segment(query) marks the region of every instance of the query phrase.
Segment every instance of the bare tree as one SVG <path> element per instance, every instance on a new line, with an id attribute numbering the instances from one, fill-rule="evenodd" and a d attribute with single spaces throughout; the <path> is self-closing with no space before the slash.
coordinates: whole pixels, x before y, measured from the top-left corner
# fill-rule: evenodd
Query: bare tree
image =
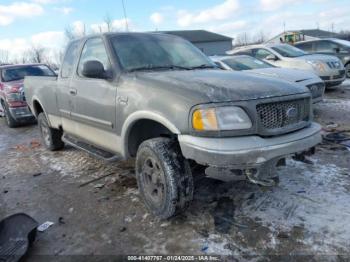
<path id="1" fill-rule="evenodd" d="M 113 21 L 109 14 L 107 14 L 104 19 L 104 22 L 106 25 L 107 32 L 112 32 L 113 30 Z"/>
<path id="2" fill-rule="evenodd" d="M 33 45 L 29 51 L 26 54 L 28 61 L 28 62 L 35 63 L 43 63 L 47 62 L 46 59 L 47 59 L 45 55 L 46 50 L 44 47 L 40 46 L 35 46 Z"/>
<path id="3" fill-rule="evenodd" d="M 247 32 L 243 32 L 243 33 L 238 34 L 235 39 L 235 46 L 241 46 L 248 45 L 251 41 L 250 42 L 250 37 L 248 33 Z"/>
<path id="4" fill-rule="evenodd" d="M 260 32 L 256 33 L 256 34 L 253 38 L 253 43 L 255 44 L 259 44 L 264 43 L 267 39 L 267 38 L 263 31 L 261 30 Z"/>
<path id="5" fill-rule="evenodd" d="M 74 28 L 70 25 L 65 27 L 65 35 L 68 40 L 71 41 L 80 37 L 82 37 L 86 35 L 86 26 L 84 22 L 81 29 L 80 27 L 80 31 L 82 32 L 79 32 Z"/>
<path id="6" fill-rule="evenodd" d="M 0 50 L 0 64 L 5 64 L 9 63 L 9 52 L 6 50 Z"/>

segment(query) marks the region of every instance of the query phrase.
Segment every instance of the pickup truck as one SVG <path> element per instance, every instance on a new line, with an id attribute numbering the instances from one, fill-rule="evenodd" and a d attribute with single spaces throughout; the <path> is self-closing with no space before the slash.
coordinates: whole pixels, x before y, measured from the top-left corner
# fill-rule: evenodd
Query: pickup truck
<path id="1" fill-rule="evenodd" d="M 135 169 L 140 195 L 151 212 L 162 219 L 171 217 L 188 207 L 193 197 L 192 167 L 202 167 L 220 170 L 224 168 L 232 171 L 232 176 L 239 172 L 245 174 L 251 182 L 272 186 L 277 174 L 273 168 L 290 154 L 309 152 L 321 141 L 320 126 L 312 121 L 311 94 L 307 88 L 281 80 L 221 70 L 199 50 L 184 39 L 160 33 L 107 33 L 96 36 L 89 36 L 72 42 L 68 45 L 58 77 L 27 77 L 24 83 L 27 100 L 32 111 L 37 118 L 45 146 L 50 150 L 62 149 L 65 143 L 71 145 L 107 160 L 120 160 L 135 158 Z"/>
<path id="2" fill-rule="evenodd" d="M 54 76 L 55 74 L 47 65 L 41 64 L 25 64 L 21 65 L 6 65 L 0 66 L 0 114 L 5 116 L 7 125 L 11 128 L 33 121 L 35 118 L 27 105 L 25 96 L 23 88 L 23 83 L 25 76 Z"/>

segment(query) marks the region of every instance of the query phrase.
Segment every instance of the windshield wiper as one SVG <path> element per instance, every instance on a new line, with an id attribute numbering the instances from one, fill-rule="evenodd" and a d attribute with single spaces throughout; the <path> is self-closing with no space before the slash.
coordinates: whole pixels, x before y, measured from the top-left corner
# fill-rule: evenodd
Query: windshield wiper
<path id="1" fill-rule="evenodd" d="M 130 69 L 128 72 L 133 72 L 137 71 L 160 70 L 168 69 L 172 70 L 176 69 L 187 70 L 193 69 L 192 68 L 181 66 L 176 65 L 172 65 L 154 66 L 150 65 L 148 66 L 144 66 Z"/>
<path id="2" fill-rule="evenodd" d="M 193 70 L 196 69 L 203 69 L 214 68 L 218 68 L 218 67 L 213 65 L 207 64 L 202 64 L 202 65 L 190 67 L 189 69 Z"/>

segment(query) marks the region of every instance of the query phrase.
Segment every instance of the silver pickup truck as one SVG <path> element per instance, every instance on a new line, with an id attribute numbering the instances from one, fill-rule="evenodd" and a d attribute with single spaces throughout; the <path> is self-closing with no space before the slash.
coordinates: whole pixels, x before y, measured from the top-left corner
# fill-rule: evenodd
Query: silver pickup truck
<path id="1" fill-rule="evenodd" d="M 272 184 L 276 177 L 274 167 L 288 155 L 309 151 L 321 141 L 320 126 L 312 121 L 311 94 L 307 88 L 280 80 L 221 70 L 195 47 L 190 43 L 178 37 L 155 33 L 108 33 L 103 35 L 86 37 L 69 44 L 58 77 L 26 77 L 24 85 L 28 103 L 38 120 L 44 143 L 49 150 L 61 150 L 66 143 L 108 160 L 136 158 L 136 176 L 141 196 L 152 213 L 161 218 L 168 218 L 185 209 L 193 198 L 193 182 L 191 167 L 197 165 L 219 170 L 226 168 L 232 171 L 232 177 L 237 173 L 245 174 L 250 181 L 260 184 Z"/>

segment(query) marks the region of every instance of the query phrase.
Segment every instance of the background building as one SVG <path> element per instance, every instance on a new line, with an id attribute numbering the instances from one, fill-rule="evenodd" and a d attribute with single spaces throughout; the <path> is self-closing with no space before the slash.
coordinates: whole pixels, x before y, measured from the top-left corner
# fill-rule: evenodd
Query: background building
<path id="1" fill-rule="evenodd" d="M 164 33 L 175 35 L 183 38 L 189 41 L 195 45 L 204 53 L 209 56 L 212 55 L 220 55 L 225 54 L 225 52 L 232 49 L 233 45 L 233 38 L 211 32 L 204 30 L 186 30 L 182 31 L 161 31 Z"/>

